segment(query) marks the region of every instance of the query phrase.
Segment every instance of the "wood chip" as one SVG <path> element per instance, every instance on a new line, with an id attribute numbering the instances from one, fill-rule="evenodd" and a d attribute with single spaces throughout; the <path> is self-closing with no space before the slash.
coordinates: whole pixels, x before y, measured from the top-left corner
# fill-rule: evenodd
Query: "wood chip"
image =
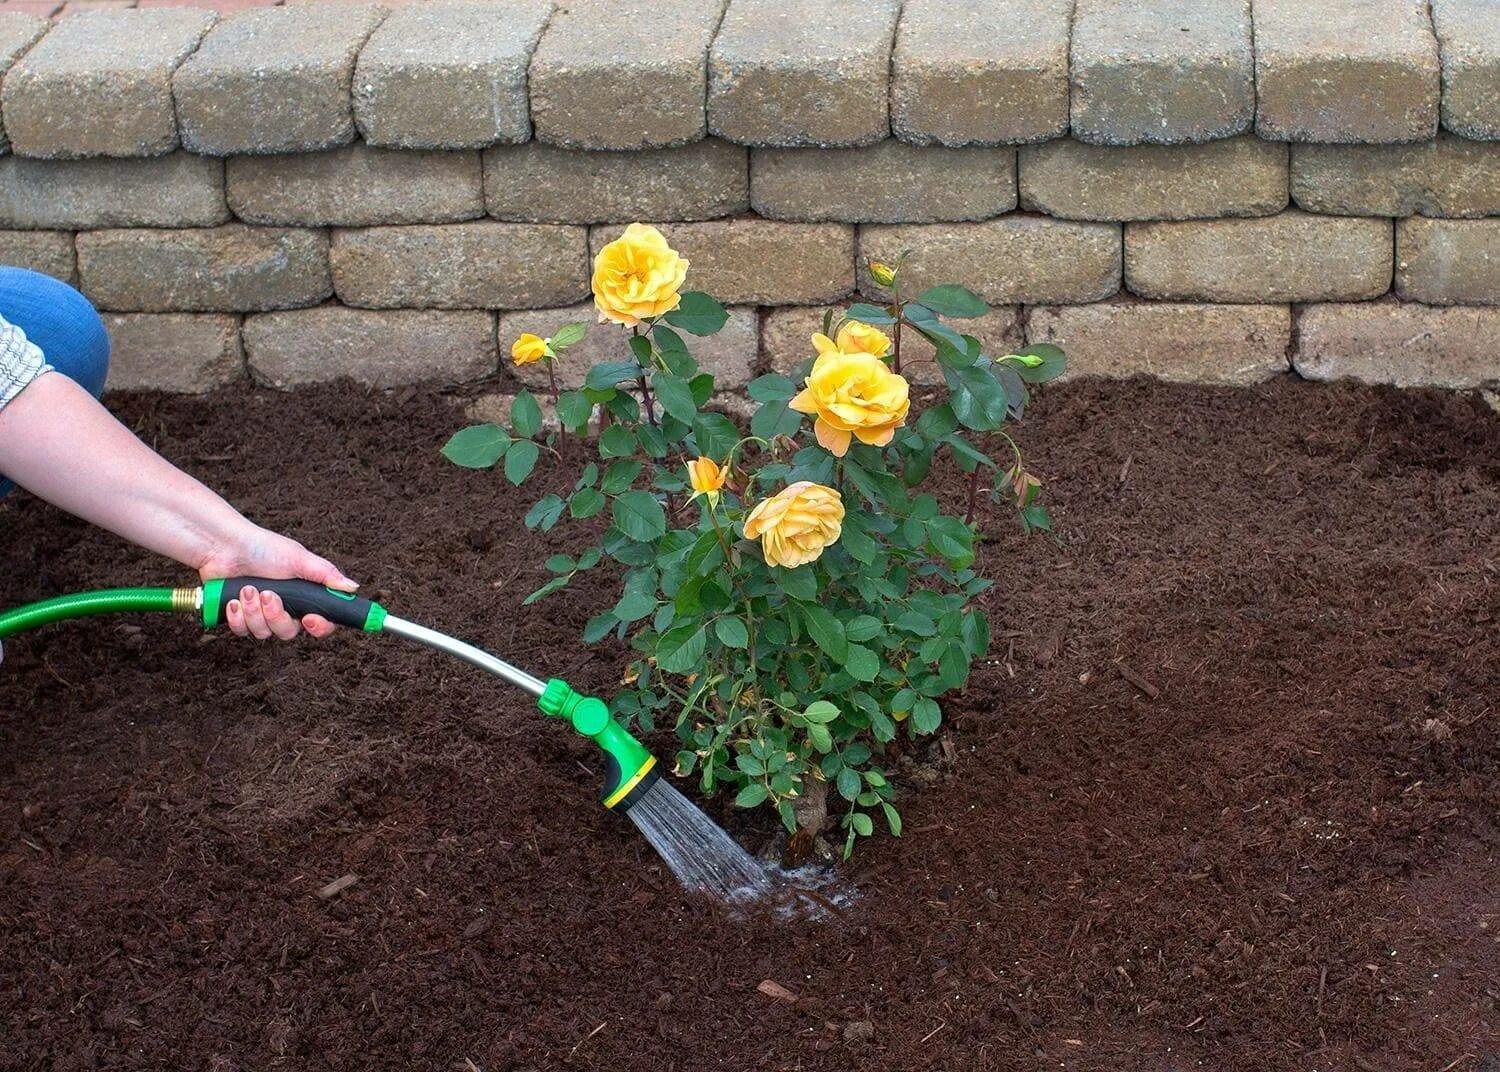
<path id="1" fill-rule="evenodd" d="M 316 895 L 319 899 L 327 900 L 339 894 L 359 881 L 359 877 L 353 873 L 349 873 L 327 884 L 317 891 Z"/>
<path id="2" fill-rule="evenodd" d="M 773 1000 L 795 1003 L 798 999 L 797 995 L 781 985 L 772 980 L 767 979 L 758 984 L 757 989 L 761 994 Z"/>
<path id="3" fill-rule="evenodd" d="M 1158 699 L 1160 695 L 1159 689 L 1127 665 L 1121 662 L 1117 667 L 1121 677 L 1152 700 Z"/>
<path id="4" fill-rule="evenodd" d="M 480 936 L 490 929 L 493 924 L 493 917 L 482 914 L 465 927 L 463 934 L 464 939 L 470 939 Z"/>

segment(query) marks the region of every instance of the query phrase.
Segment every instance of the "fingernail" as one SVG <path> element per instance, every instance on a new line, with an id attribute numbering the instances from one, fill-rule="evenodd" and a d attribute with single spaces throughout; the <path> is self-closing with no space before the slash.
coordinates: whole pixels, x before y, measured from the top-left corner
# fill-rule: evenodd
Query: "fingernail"
<path id="1" fill-rule="evenodd" d="M 241 609 L 240 601 L 236 600 L 231 600 L 227 605 L 228 612 L 233 613 L 239 613 Z"/>
<path id="2" fill-rule="evenodd" d="M 248 603 L 253 602 L 256 596 L 256 590 L 252 587 L 246 586 L 242 588 L 240 595 L 243 602 Z"/>

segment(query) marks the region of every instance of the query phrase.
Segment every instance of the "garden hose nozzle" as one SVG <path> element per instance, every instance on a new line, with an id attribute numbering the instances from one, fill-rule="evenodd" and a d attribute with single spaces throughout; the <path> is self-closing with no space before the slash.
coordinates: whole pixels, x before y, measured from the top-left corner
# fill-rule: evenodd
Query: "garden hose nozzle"
<path id="1" fill-rule="evenodd" d="M 593 740 L 605 753 L 608 769 L 601 801 L 606 808 L 626 811 L 643 796 L 660 777 L 655 758 L 614 719 L 604 701 L 594 697 L 583 696 L 559 679 L 550 679 L 538 699 L 538 706 L 548 716 L 567 719 L 578 733 Z"/>

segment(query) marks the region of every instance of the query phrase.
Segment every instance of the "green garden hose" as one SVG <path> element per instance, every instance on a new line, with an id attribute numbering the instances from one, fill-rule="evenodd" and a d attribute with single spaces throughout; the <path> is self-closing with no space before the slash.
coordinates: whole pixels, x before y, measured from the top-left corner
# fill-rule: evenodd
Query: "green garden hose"
<path id="1" fill-rule="evenodd" d="M 201 588 L 124 588 L 61 596 L 0 613 L 0 639 L 68 619 L 115 612 L 169 612 L 200 616 L 205 630 L 224 622 L 227 605 L 246 586 L 279 595 L 287 611 L 297 618 L 316 613 L 339 625 L 372 633 L 392 633 L 445 652 L 487 671 L 532 695 L 545 715 L 567 720 L 578 733 L 593 740 L 605 754 L 608 766 L 602 801 L 605 807 L 627 812 L 660 777 L 655 758 L 613 718 L 604 700 L 581 695 L 558 678 L 545 682 L 473 645 L 392 615 L 378 602 L 302 580 L 239 577 L 206 581 Z"/>

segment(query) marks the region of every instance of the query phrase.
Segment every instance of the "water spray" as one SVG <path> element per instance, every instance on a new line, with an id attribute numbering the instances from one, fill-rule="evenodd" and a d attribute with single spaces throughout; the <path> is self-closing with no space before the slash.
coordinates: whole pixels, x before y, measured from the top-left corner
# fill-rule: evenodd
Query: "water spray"
<path id="1" fill-rule="evenodd" d="M 169 612 L 200 617 L 205 630 L 222 624 L 228 604 L 244 586 L 276 593 L 289 613 L 298 618 L 315 613 L 337 624 L 368 633 L 393 634 L 456 657 L 533 696 L 544 715 L 567 721 L 577 733 L 593 741 L 604 752 L 607 768 L 601 804 L 631 820 L 687 889 L 709 893 L 725 900 L 748 900 L 769 892 L 771 885 L 764 869 L 708 817 L 662 777 L 655 757 L 616 720 L 603 700 L 578 693 L 561 679 L 544 681 L 471 644 L 389 613 L 379 602 L 305 581 L 239 577 L 206 581 L 200 588 L 123 588 L 61 596 L 0 613 L 0 639 L 64 620 L 117 612 Z"/>

